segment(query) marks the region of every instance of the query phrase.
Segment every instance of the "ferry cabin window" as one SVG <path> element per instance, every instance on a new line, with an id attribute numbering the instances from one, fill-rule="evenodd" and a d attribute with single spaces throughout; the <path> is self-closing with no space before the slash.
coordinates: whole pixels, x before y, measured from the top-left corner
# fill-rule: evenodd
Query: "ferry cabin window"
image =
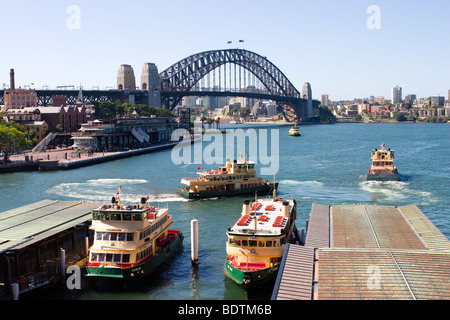
<path id="1" fill-rule="evenodd" d="M 122 216 L 123 221 L 131 221 L 131 213 L 123 213 Z"/>
<path id="2" fill-rule="evenodd" d="M 100 213 L 98 212 L 93 212 L 93 220 L 100 220 Z"/>
<path id="3" fill-rule="evenodd" d="M 96 232 L 95 238 L 96 240 L 109 241 L 134 241 L 134 233 L 121 233 L 111 232 L 113 233 L 107 232 Z"/>
<path id="4" fill-rule="evenodd" d="M 140 213 L 137 213 L 133 214 L 133 221 L 142 221 L 142 214 Z"/>
<path id="5" fill-rule="evenodd" d="M 109 220 L 109 213 L 102 212 L 101 215 L 101 220 L 105 221 Z"/>
<path id="6" fill-rule="evenodd" d="M 256 247 L 257 245 L 257 240 L 249 240 L 249 246 L 252 247 Z"/>
<path id="7" fill-rule="evenodd" d="M 118 221 L 122 220 L 121 219 L 121 214 L 119 213 L 111 213 L 111 220 Z"/>

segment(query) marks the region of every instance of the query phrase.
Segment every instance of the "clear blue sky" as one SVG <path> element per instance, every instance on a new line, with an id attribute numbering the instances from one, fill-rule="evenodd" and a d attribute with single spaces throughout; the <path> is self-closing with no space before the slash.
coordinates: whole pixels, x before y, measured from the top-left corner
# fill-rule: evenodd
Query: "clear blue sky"
<path id="1" fill-rule="evenodd" d="M 222 1 L 202 0 L 126 1 L 86 0 L 26 1 L 2 1 L 1 28 L 0 84 L 9 83 L 9 68 L 16 70 L 16 86 L 33 85 L 39 89 L 44 85 L 54 88 L 58 85 L 81 85 L 85 88 L 115 86 L 119 64 L 132 64 L 139 86 L 142 65 L 146 62 L 155 62 L 160 71 L 191 54 L 207 50 L 228 48 L 227 41 L 246 40 L 240 47 L 264 55 L 282 70 L 300 91 L 304 82 L 311 82 L 314 98 L 319 99 L 321 94 L 328 93 L 331 100 L 376 96 L 391 97 L 391 88 L 398 84 L 403 88 L 403 95 L 415 92 L 420 98 L 438 94 L 447 96 L 450 85 L 450 0 L 413 1 L 409 0 L 327 0 L 311 1 L 289 0 L 232 0 Z M 381 29 L 369 30 L 366 23 L 371 15 L 366 12 L 369 5 L 377 5 L 380 9 Z M 72 16 L 66 11 L 71 4 L 80 8 L 80 29 L 69 29 L 65 23 Z"/>

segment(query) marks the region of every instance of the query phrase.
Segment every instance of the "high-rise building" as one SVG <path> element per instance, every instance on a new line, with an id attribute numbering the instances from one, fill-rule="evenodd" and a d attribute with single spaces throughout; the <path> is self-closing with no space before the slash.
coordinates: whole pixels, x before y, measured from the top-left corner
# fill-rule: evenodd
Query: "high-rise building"
<path id="1" fill-rule="evenodd" d="M 125 64 L 122 64 L 119 69 L 117 79 L 117 84 L 118 90 L 135 90 L 136 88 L 136 84 L 134 72 L 133 68 L 129 65 Z"/>
<path id="2" fill-rule="evenodd" d="M 396 87 L 392 88 L 392 103 L 394 104 L 403 102 L 402 101 L 402 89 L 401 87 L 397 85 Z"/>
<path id="3" fill-rule="evenodd" d="M 321 105 L 328 107 L 329 105 L 329 95 L 327 94 L 323 94 L 321 97 Z"/>
<path id="4" fill-rule="evenodd" d="M 303 86 L 302 93 L 302 98 L 307 100 L 311 100 L 312 98 L 312 91 L 310 83 L 306 82 L 305 82 Z"/>
<path id="5" fill-rule="evenodd" d="M 413 102 L 417 99 L 417 95 L 415 94 L 409 94 L 405 96 L 405 103 L 409 104 L 413 104 Z"/>

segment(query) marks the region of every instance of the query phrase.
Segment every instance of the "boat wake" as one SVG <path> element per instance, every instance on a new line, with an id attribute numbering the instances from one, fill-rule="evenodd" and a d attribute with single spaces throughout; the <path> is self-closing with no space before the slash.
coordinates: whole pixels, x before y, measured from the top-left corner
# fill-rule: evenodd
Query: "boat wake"
<path id="1" fill-rule="evenodd" d="M 432 193 L 430 192 L 421 191 L 413 190 L 409 188 L 409 183 L 402 181 L 387 181 L 383 182 L 379 181 L 364 181 L 359 184 L 361 189 L 371 194 L 373 200 L 381 202 L 406 202 L 411 201 L 415 203 L 419 202 L 420 204 L 426 203 L 433 202 Z"/>
<path id="2" fill-rule="evenodd" d="M 360 192 L 362 191 L 346 187 L 333 187 L 327 186 L 322 182 L 314 180 L 310 181 L 303 181 L 291 180 L 282 180 L 279 182 L 280 186 L 279 188 L 282 193 L 291 195 L 300 199 L 311 199 L 335 201 L 370 201 L 370 197 Z"/>
<path id="3" fill-rule="evenodd" d="M 128 202 L 139 202 L 142 196 L 149 195 L 149 201 L 161 203 L 164 202 L 183 202 L 190 201 L 176 194 L 149 194 L 143 184 L 150 182 L 143 179 L 97 179 L 95 180 L 88 180 L 84 182 L 68 183 L 62 183 L 53 187 L 46 191 L 47 193 L 59 196 L 64 198 L 68 198 L 91 201 L 99 201 L 103 202 L 110 201 L 111 197 L 115 195 L 121 185 L 123 189 L 121 196 L 122 200 Z"/>

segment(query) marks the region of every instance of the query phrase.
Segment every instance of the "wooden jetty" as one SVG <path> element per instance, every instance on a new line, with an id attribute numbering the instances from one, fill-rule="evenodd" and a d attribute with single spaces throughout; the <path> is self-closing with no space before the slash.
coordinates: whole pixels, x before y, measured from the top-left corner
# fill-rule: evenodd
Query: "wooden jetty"
<path id="1" fill-rule="evenodd" d="M 450 242 L 415 205 L 401 207 L 369 205 L 346 205 L 328 206 L 313 204 L 308 224 L 304 246 L 296 245 L 287 245 L 272 296 L 272 300 L 445 300 L 450 299 Z"/>

